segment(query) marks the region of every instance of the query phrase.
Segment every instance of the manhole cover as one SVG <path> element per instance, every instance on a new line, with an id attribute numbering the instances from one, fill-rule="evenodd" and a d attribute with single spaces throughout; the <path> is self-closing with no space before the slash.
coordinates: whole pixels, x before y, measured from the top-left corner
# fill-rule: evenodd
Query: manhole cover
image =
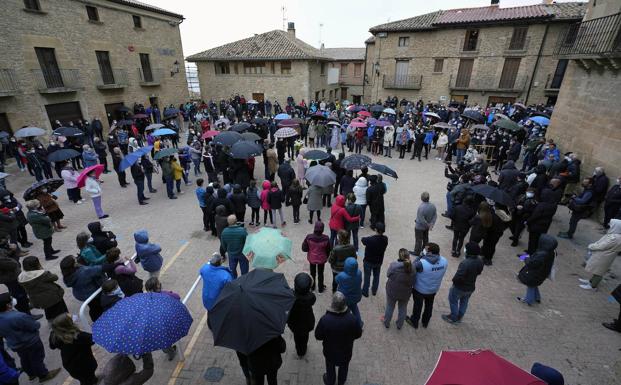
<path id="1" fill-rule="evenodd" d="M 224 370 L 222 368 L 218 367 L 211 367 L 206 370 L 206 371 L 204 375 L 204 379 L 209 382 L 220 382 L 224 374 Z"/>

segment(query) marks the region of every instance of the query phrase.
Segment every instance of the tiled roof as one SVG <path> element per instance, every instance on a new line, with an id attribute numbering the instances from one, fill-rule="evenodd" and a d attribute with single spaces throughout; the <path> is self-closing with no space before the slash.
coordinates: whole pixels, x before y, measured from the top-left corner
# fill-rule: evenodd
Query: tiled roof
<path id="1" fill-rule="evenodd" d="M 539 5 L 528 6 L 501 8 L 497 6 L 493 6 L 474 8 L 455 9 L 443 11 L 441 15 L 436 20 L 434 25 L 440 26 L 454 24 L 480 23 L 483 22 L 499 22 L 513 20 L 538 19 L 550 18 L 554 16 L 544 8 Z"/>
<path id="2" fill-rule="evenodd" d="M 174 13 L 158 7 L 142 2 L 134 0 L 108 0 L 108 1 L 115 3 L 137 8 L 169 16 L 175 17 L 181 19 L 185 19 L 182 15 Z"/>
<path id="3" fill-rule="evenodd" d="M 287 32 L 280 30 L 274 30 L 266 33 L 256 35 L 252 37 L 240 40 L 217 47 L 192 55 L 187 58 L 188 61 L 207 61 L 230 60 L 328 60 L 331 59 L 317 49 L 299 39 L 291 37 Z"/>
<path id="4" fill-rule="evenodd" d="M 324 48 L 322 52 L 325 55 L 337 61 L 364 61 L 366 48 Z"/>
<path id="5" fill-rule="evenodd" d="M 554 20 L 582 20 L 585 14 L 588 3 L 584 2 L 569 2 L 567 3 L 541 4 L 546 10 L 554 15 Z"/>
<path id="6" fill-rule="evenodd" d="M 396 31 L 406 31 L 424 30 L 433 29 L 433 24 L 442 11 L 437 11 L 431 13 L 420 15 L 415 17 L 379 25 L 373 27 L 368 30 L 372 33 Z"/>
<path id="7" fill-rule="evenodd" d="M 375 36 L 370 36 L 366 41 L 365 39 L 365 44 L 374 44 L 375 42 Z"/>

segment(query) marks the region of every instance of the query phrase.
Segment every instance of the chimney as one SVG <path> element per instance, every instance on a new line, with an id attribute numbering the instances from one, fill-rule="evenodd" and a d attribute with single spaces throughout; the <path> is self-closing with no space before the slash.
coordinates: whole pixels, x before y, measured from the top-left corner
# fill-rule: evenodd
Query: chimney
<path id="1" fill-rule="evenodd" d="M 321 50 L 322 52 L 325 48 L 325 47 L 324 43 L 321 43 L 320 51 Z"/>
<path id="2" fill-rule="evenodd" d="M 500 0 L 491 0 L 491 6 L 495 6 L 498 7 L 499 5 Z"/>
<path id="3" fill-rule="evenodd" d="M 290 37 L 295 38 L 295 26 L 294 22 L 288 22 L 288 25 L 287 32 Z"/>

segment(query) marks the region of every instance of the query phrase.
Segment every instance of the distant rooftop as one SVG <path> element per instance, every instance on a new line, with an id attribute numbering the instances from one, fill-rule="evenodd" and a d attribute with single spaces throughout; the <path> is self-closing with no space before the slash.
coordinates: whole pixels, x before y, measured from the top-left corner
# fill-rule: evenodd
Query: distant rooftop
<path id="1" fill-rule="evenodd" d="M 363 61 L 365 58 L 365 48 L 343 47 L 345 48 L 324 48 L 322 52 L 327 56 L 337 61 Z"/>

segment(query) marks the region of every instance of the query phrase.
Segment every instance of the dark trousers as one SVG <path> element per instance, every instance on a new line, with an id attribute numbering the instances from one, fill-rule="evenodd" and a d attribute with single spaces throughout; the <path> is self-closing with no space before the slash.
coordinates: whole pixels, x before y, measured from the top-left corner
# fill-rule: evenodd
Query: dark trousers
<path id="1" fill-rule="evenodd" d="M 147 186 L 150 192 L 152 193 L 156 191 L 153 187 L 152 184 L 152 173 L 145 173 L 145 175 L 147 182 Z"/>
<path id="2" fill-rule="evenodd" d="M 245 207 L 243 211 L 235 212 L 235 215 L 238 222 L 245 222 Z"/>
<path id="3" fill-rule="evenodd" d="M 103 164 L 104 166 L 104 172 L 109 172 L 108 166 L 107 157 L 103 156 L 100 156 L 99 159 L 100 164 Z"/>
<path id="4" fill-rule="evenodd" d="M 315 287 L 315 283 L 319 284 L 318 285 L 318 288 L 323 288 L 324 284 L 324 272 L 325 264 L 310 264 L 310 270 L 311 276 L 313 279 L 313 288 Z"/>
<path id="5" fill-rule="evenodd" d="M 44 309 L 45 317 L 48 320 L 52 320 L 58 316 L 65 313 L 68 313 L 68 309 L 64 300 L 62 300 L 57 303 Z"/>
<path id="6" fill-rule="evenodd" d="M 270 225 L 271 223 L 273 226 L 273 218 L 272 211 L 270 210 L 265 210 L 265 209 L 263 210 L 264 214 L 263 218 L 264 217 L 263 221 L 266 226 L 267 224 L 267 220 L 269 214 Z"/>
<path id="7" fill-rule="evenodd" d="M 317 216 L 317 220 L 320 221 L 321 221 L 321 212 L 320 210 L 316 210 Z M 313 220 L 313 215 L 315 211 L 314 210 L 310 210 L 309 212 L 310 218 L 311 223 Z"/>
<path id="8" fill-rule="evenodd" d="M 453 232 L 452 249 L 452 253 L 456 255 L 460 255 L 464 242 L 464 240 L 468 232 L 469 231 L 464 231 L 454 230 Z"/>
<path id="9" fill-rule="evenodd" d="M 406 152 L 407 146 L 405 145 L 399 145 L 399 158 L 404 158 Z"/>
<path id="10" fill-rule="evenodd" d="M 359 227 L 356 225 L 354 225 L 354 228 L 352 228 L 349 230 L 351 239 L 352 239 L 353 245 L 357 252 L 359 248 L 359 236 L 358 238 Z"/>
<path id="11" fill-rule="evenodd" d="M 297 355 L 301 357 L 305 355 L 307 351 L 307 347 L 309 336 L 309 332 L 295 332 L 297 333 L 293 333 L 296 351 Z"/>
<path id="12" fill-rule="evenodd" d="M 23 371 L 30 377 L 37 377 L 42 378 L 48 375 L 48 371 L 44 363 L 45 353 L 44 346 L 39 338 L 35 343 L 29 346 L 14 350 L 20 358 L 20 363 Z"/>
<path id="13" fill-rule="evenodd" d="M 372 294 L 376 295 L 379 285 L 380 276 L 381 264 L 377 264 L 365 262 L 363 262 L 364 276 L 364 281 L 362 289 L 362 295 L 368 296 L 369 291 L 369 287 L 371 287 Z M 373 275 L 372 284 L 371 283 L 371 275 Z"/>
<path id="14" fill-rule="evenodd" d="M 167 195 L 170 199 L 171 198 L 174 196 L 174 189 L 173 191 L 174 186 L 172 177 L 163 178 L 166 185 Z"/>
<path id="15" fill-rule="evenodd" d="M 248 360 L 247 356 L 239 352 L 236 352 L 239 362 L 243 372 L 246 379 L 250 379 L 251 377 L 250 371 L 248 365 Z"/>
<path id="16" fill-rule="evenodd" d="M 122 187 L 126 185 L 127 185 L 126 176 L 126 172 L 124 171 L 120 171 L 122 172 L 117 172 L 117 176 L 119 183 Z"/>
<path id="17" fill-rule="evenodd" d="M 531 255 L 537 250 L 539 240 L 542 234 L 538 232 L 529 232 L 529 236 L 527 252 L 530 256 Z"/>
<path id="18" fill-rule="evenodd" d="M 23 313 L 30 314 L 30 310 L 29 301 L 27 294 L 21 285 L 16 281 L 12 281 L 10 282 L 5 282 L 5 286 L 6 285 L 10 294 L 17 302 L 15 309 Z"/>
<path id="19" fill-rule="evenodd" d="M 339 272 L 335 272 L 333 269 L 332 273 L 333 277 L 332 284 L 332 291 L 333 293 L 336 292 L 337 288 L 336 276 L 337 276 Z"/>
<path id="20" fill-rule="evenodd" d="M 206 231 L 209 231 L 211 228 L 209 211 L 208 207 L 201 207 L 201 209 L 203 214 L 202 218 L 205 232 Z"/>
<path id="21" fill-rule="evenodd" d="M 569 223 L 569 228 L 568 232 L 569 236 L 573 237 L 574 234 L 577 228 L 577 226 L 578 222 L 584 217 L 580 214 L 576 214 L 575 212 L 572 212 Z"/>
<path id="22" fill-rule="evenodd" d="M 75 188 L 67 189 L 67 194 L 69 199 L 75 203 L 77 203 L 81 198 L 80 188 L 76 188 L 78 187 Z"/>
<path id="23" fill-rule="evenodd" d="M 19 226 L 16 231 L 17 231 L 17 241 L 25 248 L 27 243 L 28 245 L 28 240 L 27 231 L 25 227 L 26 226 Z"/>
<path id="24" fill-rule="evenodd" d="M 265 383 L 265 378 L 267 378 L 267 384 L 270 385 L 277 385 L 277 376 L 278 370 L 270 370 L 268 371 L 264 371 L 259 373 L 255 372 L 252 373 L 252 377 L 254 381 L 254 385 L 264 385 Z"/>
<path id="25" fill-rule="evenodd" d="M 251 208 L 251 223 L 260 223 L 260 208 Z"/>
<path id="26" fill-rule="evenodd" d="M 497 243 L 502 235 L 492 234 L 487 236 L 483 239 L 483 243 L 481 247 L 481 254 L 483 259 L 491 261 L 495 253 Z"/>
<path id="27" fill-rule="evenodd" d="M 415 229 L 415 242 L 414 255 L 419 256 L 421 252 L 425 245 L 429 242 L 428 238 L 429 230 L 423 230 Z"/>
<path id="28" fill-rule="evenodd" d="M 370 220 L 370 225 L 371 229 L 375 230 L 375 225 L 378 221 L 379 222 L 385 223 L 384 213 L 383 209 L 382 211 L 378 211 L 371 209 L 370 210 L 370 215 L 371 213 Z M 361 220 L 361 224 L 362 226 L 362 222 Z"/>
<path id="29" fill-rule="evenodd" d="M 349 362 L 341 365 L 337 365 L 331 362 L 326 359 L 326 381 L 323 383 L 326 385 L 332 385 L 336 384 L 341 385 L 345 384 L 347 379 Z M 338 366 L 338 383 L 337 380 L 337 376 L 336 369 Z"/>
<path id="30" fill-rule="evenodd" d="M 423 294 L 412 288 L 413 306 L 412 314 L 410 318 L 417 327 L 422 311 L 422 324 L 425 328 L 431 319 L 435 294 Z M 424 306 L 424 312 L 423 309 L 423 304 Z"/>
<path id="31" fill-rule="evenodd" d="M 144 201 L 146 197 L 145 198 L 144 191 L 144 178 L 142 179 L 137 179 L 139 180 L 134 179 L 134 183 L 136 184 L 137 190 L 137 196 L 138 200 L 140 203 Z"/>
<path id="32" fill-rule="evenodd" d="M 52 244 L 52 238 L 51 236 L 43 240 L 43 246 L 45 258 L 48 259 L 52 258 L 54 256 L 52 253 L 53 249 Z"/>
<path id="33" fill-rule="evenodd" d="M 293 205 L 292 207 L 293 211 L 293 215 L 294 223 L 296 223 L 300 222 L 300 206 L 298 205 Z"/>

